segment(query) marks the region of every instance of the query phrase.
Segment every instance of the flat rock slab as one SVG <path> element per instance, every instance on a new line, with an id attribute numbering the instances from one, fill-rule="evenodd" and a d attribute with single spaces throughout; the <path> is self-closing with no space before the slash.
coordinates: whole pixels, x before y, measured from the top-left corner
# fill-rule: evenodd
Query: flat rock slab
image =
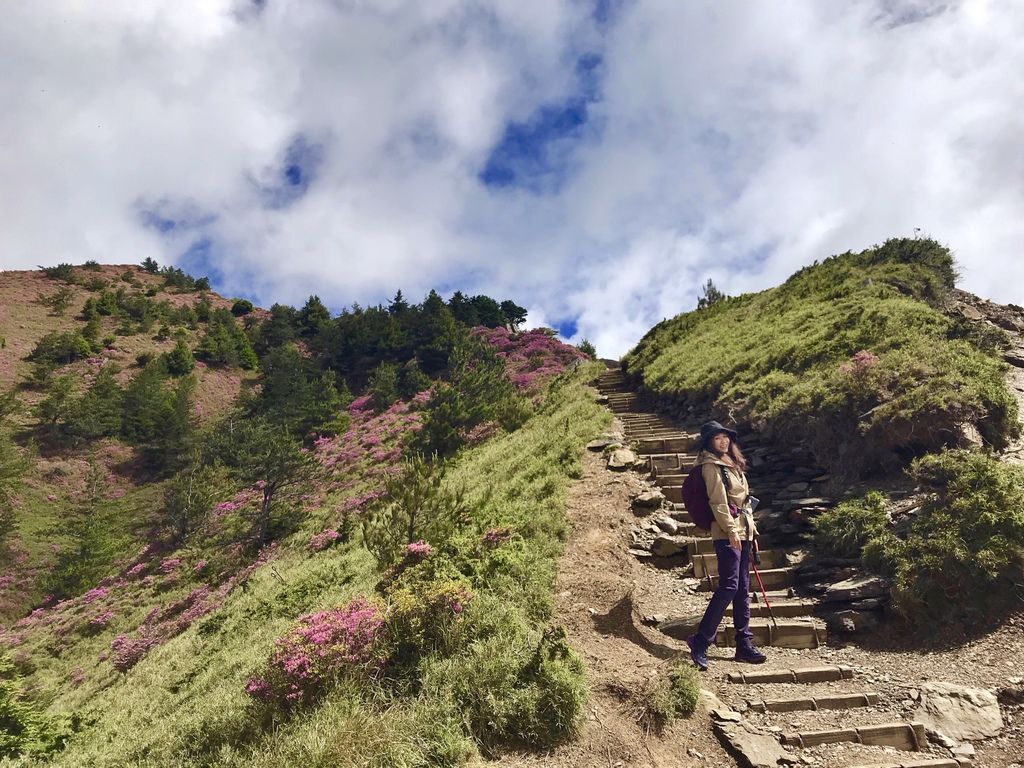
<path id="1" fill-rule="evenodd" d="M 741 768 L 776 768 L 793 764 L 794 756 L 781 747 L 776 736 L 758 730 L 746 723 L 717 722 L 713 722 L 713 729 L 726 751 L 730 753 Z"/>
<path id="2" fill-rule="evenodd" d="M 919 705 L 914 716 L 929 728 L 958 741 L 980 739 L 997 735 L 1003 730 L 1003 722 L 996 696 L 987 690 L 960 686 L 946 683 L 929 683 L 921 686 Z"/>
<path id="3" fill-rule="evenodd" d="M 814 683 L 835 681 L 854 678 L 855 670 L 849 667 L 833 666 L 823 666 L 781 670 L 762 670 L 747 672 L 735 672 L 727 674 L 727 679 L 730 683 L 743 684 L 784 683 Z"/>
<path id="4" fill-rule="evenodd" d="M 638 461 L 638 455 L 628 448 L 619 448 L 612 451 L 608 458 L 607 465 L 608 469 L 620 471 L 632 468 Z"/>
<path id="5" fill-rule="evenodd" d="M 889 594 L 889 585 L 886 580 L 878 577 L 858 577 L 835 583 L 826 589 L 822 599 L 828 602 L 841 602 L 866 599 L 885 596 Z"/>
<path id="6" fill-rule="evenodd" d="M 803 748 L 827 744 L 847 742 L 876 746 L 886 746 L 907 751 L 922 751 L 927 744 L 924 724 L 900 722 L 863 726 L 852 728 L 802 732 L 782 735 L 782 744 Z"/>

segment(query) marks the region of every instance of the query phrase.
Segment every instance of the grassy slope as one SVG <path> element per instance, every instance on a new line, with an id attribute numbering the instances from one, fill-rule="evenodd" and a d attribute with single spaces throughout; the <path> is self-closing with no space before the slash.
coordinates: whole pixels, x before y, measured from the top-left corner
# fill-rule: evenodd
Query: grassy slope
<path id="1" fill-rule="evenodd" d="M 120 558 L 129 555 L 145 542 L 161 491 L 161 485 L 141 482 L 131 461 L 132 451 L 113 439 L 50 455 L 45 450 L 33 460 L 16 512 L 16 530 L 8 560 L 20 571 L 18 582 L 0 583 L 0 617 L 15 618 L 44 596 L 40 578 L 55 564 L 58 548 L 68 545 L 68 508 L 84 503 L 90 460 L 103 478 L 103 489 L 96 501 L 96 517 L 104 532 L 96 561 L 97 573 L 108 569 Z M 98 295 L 85 287 L 49 279 L 37 271 L 0 271 L 0 336 L 5 342 L 0 352 L 0 392 L 10 391 L 28 376 L 33 365 L 24 359 L 48 332 L 81 329 L 85 323 L 77 316 L 88 297 Z M 195 412 L 200 421 L 211 419 L 230 405 L 245 382 L 253 379 L 256 373 L 210 368 L 198 362 L 196 367 Z M 134 288 L 121 277 L 127 270 L 143 289 L 157 288 L 153 301 L 167 300 L 176 305 L 195 304 L 199 293 L 177 293 L 164 287 L 162 278 L 128 265 L 104 265 L 97 271 L 77 269 L 76 274 L 84 281 L 100 279 L 108 282 L 110 290 Z M 101 355 L 123 368 L 118 377 L 122 383 L 136 373 L 135 357 L 148 351 L 157 354 L 173 349 L 174 339 L 158 341 L 152 338 L 154 332 L 120 337 Z M 56 316 L 40 300 L 62 288 L 69 288 L 74 295 L 64 316 Z M 43 396 L 34 388 L 18 388 L 23 410 L 19 420 L 27 428 L 35 422 L 27 413 Z M 86 361 L 79 361 L 58 369 L 57 374 L 75 374 L 84 390 L 91 367 Z M 230 308 L 232 302 L 213 293 L 206 293 L 214 308 Z M 120 321 L 105 316 L 101 336 L 113 334 Z M 205 326 L 189 333 L 189 345 L 194 347 Z M 24 444 L 27 432 L 18 438 Z"/>
<path id="2" fill-rule="evenodd" d="M 712 403 L 717 411 L 730 413 L 781 436 L 809 437 L 821 461 L 837 468 L 855 448 L 880 456 L 890 450 L 928 451 L 954 438 L 958 423 L 975 423 L 987 441 L 998 447 L 1018 432 L 1015 404 L 1003 380 L 1003 365 L 995 353 L 999 334 L 984 335 L 944 315 L 939 308 L 944 292 L 953 285 L 952 259 L 946 249 L 929 240 L 893 240 L 880 247 L 833 257 L 799 272 L 777 288 L 722 301 L 708 308 L 684 314 L 655 326 L 623 361 L 630 372 L 641 375 L 646 388 L 671 398 Z"/>
<path id="3" fill-rule="evenodd" d="M 260 728 L 243 685 L 298 614 L 341 603 L 358 594 L 370 594 L 379 575 L 370 555 L 354 544 L 310 555 L 308 536 L 336 518 L 339 502 L 359 488 L 324 489 L 302 528 L 270 554 L 270 564 L 257 569 L 242 589 L 231 591 L 219 608 L 155 649 L 125 675 L 100 658 L 108 651 L 114 634 L 140 624 L 151 606 L 185 595 L 195 583 L 185 572 L 179 580 L 127 587 L 108 599 L 119 615 L 115 623 L 95 635 L 81 630 L 93 607 L 75 603 L 48 629 L 28 632 L 16 651 L 27 674 L 26 682 L 54 718 L 75 716 L 81 730 L 55 762 L 59 765 L 417 765 L 461 762 L 476 750 L 466 728 L 481 736 L 484 730 L 471 717 L 500 720 L 503 706 L 512 711 L 523 691 L 508 689 L 508 670 L 516 671 L 535 649 L 551 610 L 551 590 L 564 522 L 565 490 L 578 469 L 581 448 L 610 417 L 595 404 L 583 381 L 594 372 L 589 366 L 562 378 L 539 411 L 522 429 L 461 453 L 449 481 L 466 484 L 473 512 L 472 528 L 453 546 L 465 559 L 484 529 L 506 526 L 515 530 L 515 538 L 472 564 L 476 597 L 465 618 L 474 640 L 457 656 L 428 659 L 423 667 L 419 695 L 402 695 L 384 687 L 341 688 L 318 707 L 268 732 Z M 480 681 L 491 675 L 493 688 L 475 682 L 472 693 L 459 688 L 468 680 Z M 467 700 L 479 687 L 482 699 Z"/>

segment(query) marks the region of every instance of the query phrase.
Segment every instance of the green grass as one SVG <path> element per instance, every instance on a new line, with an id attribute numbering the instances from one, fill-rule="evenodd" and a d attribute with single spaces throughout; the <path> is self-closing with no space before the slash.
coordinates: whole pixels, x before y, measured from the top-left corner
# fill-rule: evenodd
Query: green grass
<path id="1" fill-rule="evenodd" d="M 657 729 L 663 728 L 680 716 L 689 717 L 697 708 L 700 698 L 700 681 L 699 674 L 687 658 L 683 656 L 670 661 L 662 672 L 648 687 L 642 700 L 643 708 L 643 721 Z"/>
<path id="2" fill-rule="evenodd" d="M 552 592 L 558 557 L 567 530 L 564 515 L 567 488 L 580 473 L 583 446 L 610 421 L 608 412 L 596 404 L 585 382 L 599 370 L 594 363 L 555 381 L 536 414 L 520 429 L 458 454 L 446 481 L 465 486 L 470 518 L 450 540 L 436 543 L 438 561 L 472 587 L 473 597 L 458 626 L 458 642 L 434 646 L 384 677 L 343 683 L 316 705 L 290 715 L 266 714 L 244 692 L 245 681 L 268 659 L 275 639 L 285 634 L 299 615 L 341 604 L 358 595 L 373 595 L 380 576 L 375 559 L 355 541 L 311 555 L 305 545 L 321 521 L 332 519 L 333 495 L 279 548 L 269 567 L 262 567 L 216 611 L 153 650 L 124 675 L 99 658 L 116 634 L 137 627 L 152 604 L 177 599 L 193 585 L 186 583 L 159 595 L 140 590 L 117 595 L 118 619 L 96 635 L 67 633 L 63 642 L 51 634 L 31 635 L 15 650 L 27 684 L 50 719 L 75 719 L 78 731 L 52 764 L 71 766 L 265 766 L 285 764 L 383 766 L 460 765 L 476 754 L 513 747 L 544 748 L 570 736 L 577 729 L 585 695 L 584 666 L 549 622 L 553 614 Z M 497 546 L 485 546 L 482 535 L 494 528 L 508 529 L 509 537 Z"/>
<path id="3" fill-rule="evenodd" d="M 981 330 L 946 316 L 938 309 L 945 294 L 953 285 L 953 265 L 949 251 L 931 240 L 891 240 L 877 248 L 839 255 L 798 272 L 779 287 L 726 300 L 666 321 L 653 328 L 624 359 L 624 365 L 655 393 L 731 413 L 778 438 L 809 441 L 820 461 L 839 473 L 852 474 L 886 467 L 893 450 L 906 457 L 954 443 L 958 425 L 972 422 L 990 445 L 1000 449 L 1020 433 L 1015 401 L 1003 382 L 1004 365 L 995 353 L 1004 338 L 999 330 Z"/>

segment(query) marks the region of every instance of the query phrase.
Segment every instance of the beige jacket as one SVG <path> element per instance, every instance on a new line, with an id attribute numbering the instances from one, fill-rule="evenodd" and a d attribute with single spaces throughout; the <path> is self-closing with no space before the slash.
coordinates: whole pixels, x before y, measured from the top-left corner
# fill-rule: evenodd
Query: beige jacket
<path id="1" fill-rule="evenodd" d="M 727 465 L 714 454 L 708 451 L 702 451 L 697 458 L 708 493 L 709 501 L 714 517 L 711 527 L 711 537 L 715 540 L 726 540 L 735 535 L 741 540 L 752 540 L 757 531 L 748 503 L 749 487 L 745 475 L 738 469 Z M 730 487 L 727 493 L 723 481 L 720 467 L 725 467 L 730 481 Z M 734 518 L 731 514 L 729 508 L 730 503 L 739 510 L 739 516 Z"/>

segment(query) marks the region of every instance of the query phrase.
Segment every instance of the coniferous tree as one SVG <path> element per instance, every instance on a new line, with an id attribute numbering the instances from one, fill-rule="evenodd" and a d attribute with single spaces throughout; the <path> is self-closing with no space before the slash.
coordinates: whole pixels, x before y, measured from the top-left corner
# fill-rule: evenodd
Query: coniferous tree
<path id="1" fill-rule="evenodd" d="M 505 323 L 510 331 L 517 331 L 522 324 L 525 323 L 527 316 L 527 310 L 510 300 L 505 300 L 500 303 L 501 310 L 505 317 Z"/>
<path id="2" fill-rule="evenodd" d="M 237 414 L 227 418 L 217 433 L 218 455 L 234 478 L 243 485 L 262 487 L 262 500 L 252 522 L 251 542 L 256 549 L 266 543 L 277 509 L 283 496 L 310 483 L 317 474 L 319 465 L 310 452 L 302 450 L 299 444 L 291 435 L 263 417 L 242 417 Z"/>
<path id="3" fill-rule="evenodd" d="M 194 368 L 194 356 L 184 339 L 179 338 L 174 348 L 169 352 L 165 354 L 165 362 L 167 370 L 172 376 L 180 376 L 189 374 Z"/>
<path id="4" fill-rule="evenodd" d="M 317 295 L 311 295 L 304 306 L 299 311 L 296 318 L 299 335 L 306 337 L 315 336 L 324 330 L 331 322 L 331 316 L 329 311 Z"/>
<path id="5" fill-rule="evenodd" d="M 123 410 L 124 392 L 115 379 L 116 368 L 109 364 L 101 368 L 91 386 L 75 405 L 68 429 L 74 436 L 87 439 L 95 439 L 115 436 L 120 434 Z"/>

